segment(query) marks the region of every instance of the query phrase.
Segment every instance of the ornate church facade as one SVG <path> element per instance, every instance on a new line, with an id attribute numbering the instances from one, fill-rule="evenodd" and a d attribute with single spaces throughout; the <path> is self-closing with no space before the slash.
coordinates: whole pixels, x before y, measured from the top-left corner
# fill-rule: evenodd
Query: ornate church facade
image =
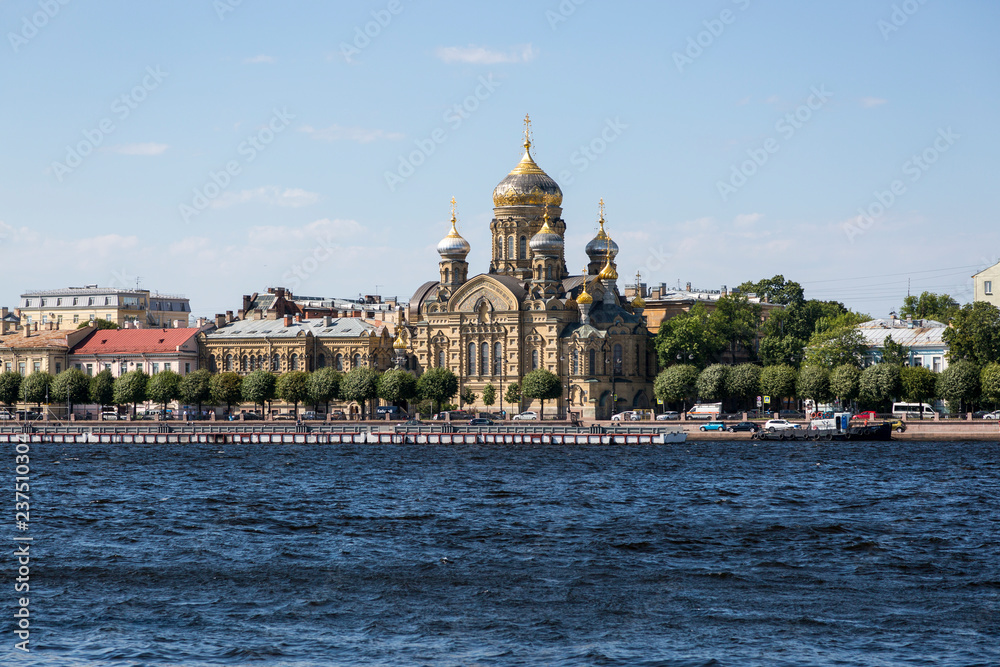
<path id="1" fill-rule="evenodd" d="M 531 155 L 530 121 L 526 118 L 523 158 L 493 191 L 494 217 L 491 223 L 491 259 L 488 272 L 470 277 L 466 259 L 471 246 L 458 232 L 454 198 L 452 202 L 451 231 L 438 245 L 439 277 L 420 286 L 412 297 L 397 339 L 397 351 L 403 349 L 417 373 L 432 367 L 448 367 L 459 377 L 460 391 L 470 387 L 481 398 L 484 387 L 492 383 L 500 402 L 508 387 L 539 367 L 557 374 L 564 385 L 562 398 L 545 402 L 546 416 L 574 414 L 587 419 L 609 419 L 611 415 L 626 409 L 651 407 L 657 362 L 652 336 L 646 328 L 641 295 L 629 303 L 619 294 L 616 261 L 618 246 L 605 231 L 604 204 L 600 202 L 600 230 L 585 248 L 589 261 L 585 274 L 571 275 L 566 266 L 561 188 L 535 162 Z M 511 412 L 522 406 L 503 406 Z"/>

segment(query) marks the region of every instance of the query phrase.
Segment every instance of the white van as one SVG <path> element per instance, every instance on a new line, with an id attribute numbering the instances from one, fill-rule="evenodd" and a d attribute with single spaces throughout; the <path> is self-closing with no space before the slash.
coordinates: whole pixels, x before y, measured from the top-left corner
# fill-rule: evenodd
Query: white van
<path id="1" fill-rule="evenodd" d="M 934 419 L 935 411 L 929 404 L 923 403 L 917 403 L 895 402 L 892 406 L 892 416 L 896 418 L 915 419 Z"/>
<path id="2" fill-rule="evenodd" d="M 722 402 L 717 403 L 696 404 L 686 413 L 687 419 L 716 419 L 722 411 Z"/>

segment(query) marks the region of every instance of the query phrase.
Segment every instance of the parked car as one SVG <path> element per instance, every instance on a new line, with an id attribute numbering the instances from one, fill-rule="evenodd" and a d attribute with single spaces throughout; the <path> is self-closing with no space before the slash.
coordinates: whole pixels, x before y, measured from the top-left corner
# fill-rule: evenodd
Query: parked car
<path id="1" fill-rule="evenodd" d="M 877 418 L 875 411 L 866 411 L 853 415 L 851 419 L 860 420 L 876 420 Z"/>
<path id="2" fill-rule="evenodd" d="M 494 424 L 493 420 L 486 418 L 474 418 L 468 421 L 470 426 L 489 426 Z"/>
<path id="3" fill-rule="evenodd" d="M 16 417 L 18 420 L 25 421 L 42 420 L 42 414 L 33 410 L 18 410 L 16 413 Z"/>
<path id="4" fill-rule="evenodd" d="M 806 415 L 802 412 L 797 410 L 779 410 L 779 417 L 783 419 L 804 419 Z"/>
<path id="5" fill-rule="evenodd" d="M 517 421 L 526 420 L 537 420 L 539 415 L 534 411 L 526 411 L 513 416 L 513 420 Z"/>
<path id="6" fill-rule="evenodd" d="M 679 420 L 679 413 L 676 411 L 666 411 L 661 413 L 656 416 L 656 420 L 660 421 Z"/>
<path id="7" fill-rule="evenodd" d="M 0 410 L 0 420 L 12 420 L 16 417 L 7 410 Z"/>
<path id="8" fill-rule="evenodd" d="M 797 429 L 801 426 L 797 424 L 793 424 L 784 419 L 771 419 L 766 422 L 763 428 L 769 432 L 773 432 L 782 430 Z"/>
<path id="9" fill-rule="evenodd" d="M 700 431 L 707 431 L 711 430 L 718 431 L 726 431 L 726 426 L 724 422 L 718 421 L 710 421 L 698 427 Z"/>
<path id="10" fill-rule="evenodd" d="M 311 421 L 317 420 L 323 418 L 318 415 L 316 411 L 309 410 L 311 411 L 303 411 L 301 414 L 301 419 Z"/>
<path id="11" fill-rule="evenodd" d="M 897 419 L 891 422 L 891 429 L 897 432 L 900 433 L 904 433 L 907 427 L 905 422 L 901 420 Z"/>
<path id="12" fill-rule="evenodd" d="M 415 418 L 410 418 L 404 422 L 404 425 L 409 426 L 418 426 L 423 424 L 423 422 Z"/>
<path id="13" fill-rule="evenodd" d="M 346 418 L 345 413 L 340 410 L 334 410 L 331 414 L 331 420 L 345 420 Z"/>
<path id="14" fill-rule="evenodd" d="M 761 427 L 756 423 L 747 421 L 743 421 L 734 424 L 730 424 L 727 429 L 730 432 L 750 432 L 755 433 L 761 430 Z"/>
<path id="15" fill-rule="evenodd" d="M 1000 419 L 1000 410 L 992 412 L 986 414 L 981 418 L 985 419 Z"/>
<path id="16" fill-rule="evenodd" d="M 101 413 L 101 420 L 106 421 L 116 421 L 120 419 L 119 414 L 115 411 L 106 411 Z"/>
<path id="17" fill-rule="evenodd" d="M 641 420 L 641 414 L 633 411 L 623 411 L 623 412 L 613 415 L 611 419 L 613 421 L 637 421 Z"/>

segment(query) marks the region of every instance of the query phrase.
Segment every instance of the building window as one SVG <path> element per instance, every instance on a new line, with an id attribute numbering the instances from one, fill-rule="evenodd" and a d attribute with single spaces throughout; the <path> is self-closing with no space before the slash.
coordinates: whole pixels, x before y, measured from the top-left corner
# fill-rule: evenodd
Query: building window
<path id="1" fill-rule="evenodd" d="M 121 362 L 120 365 L 119 371 L 119 375 L 124 375 L 127 371 L 127 366 L 126 362 Z"/>
<path id="2" fill-rule="evenodd" d="M 164 365 L 164 370 L 167 371 L 171 371 L 171 362 L 165 362 Z"/>
<path id="3" fill-rule="evenodd" d="M 79 301 L 80 300 L 76 297 L 74 297 L 72 303 L 74 306 L 78 305 Z"/>
<path id="4" fill-rule="evenodd" d="M 242 355 L 240 359 L 240 369 L 239 367 L 240 372 L 246 372 L 248 365 L 248 360 L 246 355 Z"/>
<path id="5" fill-rule="evenodd" d="M 318 355 L 318 361 L 317 359 L 318 368 L 325 368 L 326 366 L 326 360 L 325 355 L 321 353 L 321 354 Z"/>
<path id="6" fill-rule="evenodd" d="M 342 354 L 338 353 L 335 357 L 335 369 L 339 371 L 343 371 L 343 358 Z"/>
<path id="7" fill-rule="evenodd" d="M 493 358 L 494 370 L 494 375 L 498 376 L 502 376 L 503 372 L 503 364 L 502 345 L 499 341 L 494 344 Z"/>
<path id="8" fill-rule="evenodd" d="M 531 369 L 534 370 L 538 368 L 539 360 L 539 354 L 537 349 L 533 349 L 531 353 Z"/>
<path id="9" fill-rule="evenodd" d="M 616 344 L 613 349 L 613 356 L 614 360 L 613 365 L 614 373 L 620 376 L 623 372 L 623 350 L 621 344 Z"/>
<path id="10" fill-rule="evenodd" d="M 92 306 L 93 304 L 94 306 L 94 297 L 88 297 L 88 305 Z"/>
<path id="11" fill-rule="evenodd" d="M 152 374 L 154 375 L 158 373 L 159 371 L 159 364 L 158 362 L 154 362 L 153 364 L 152 362 Z M 89 364 L 88 366 L 88 371 L 89 369 Z M 89 371 L 88 374 L 89 376 Z"/>
<path id="12" fill-rule="evenodd" d="M 357 368 L 361 366 L 361 358 L 360 354 L 355 354 L 353 357 L 353 368 Z"/>
<path id="13" fill-rule="evenodd" d="M 57 306 L 61 306 L 62 304 L 62 298 L 57 298 L 56 300 L 56 304 Z"/>
<path id="14" fill-rule="evenodd" d="M 992 295 L 992 281 L 988 280 L 989 281 L 984 281 L 984 293 L 987 295 Z"/>
<path id="15" fill-rule="evenodd" d="M 468 346 L 467 371 L 468 375 L 474 375 L 476 372 L 476 344 L 471 342 Z"/>
<path id="16" fill-rule="evenodd" d="M 490 368 L 489 359 L 489 345 L 486 341 L 481 344 L 481 357 L 480 361 L 481 373 L 483 375 L 489 375 Z"/>
<path id="17" fill-rule="evenodd" d="M 109 363 L 105 363 L 104 366 L 103 370 L 109 371 L 110 373 L 111 369 L 111 364 Z M 59 364 L 58 363 L 57 366 L 57 370 L 59 366 Z"/>
<path id="18" fill-rule="evenodd" d="M 439 351 L 437 359 L 437 367 L 442 368 L 445 366 L 445 355 L 444 351 Z"/>
<path id="19" fill-rule="evenodd" d="M 11 372 L 12 370 L 12 366 L 11 362 L 6 362 L 5 365 L 5 372 Z"/>
<path id="20" fill-rule="evenodd" d="M 47 299 L 43 298 L 40 301 L 40 305 L 41 307 L 45 307 L 47 304 Z"/>
<path id="21" fill-rule="evenodd" d="M 227 354 L 225 357 L 224 368 L 225 371 L 230 372 L 233 370 L 233 359 L 231 354 Z"/>
<path id="22" fill-rule="evenodd" d="M 56 362 L 55 365 L 55 373 L 56 375 L 60 374 L 62 369 L 61 366 L 61 362 Z"/>
<path id="23" fill-rule="evenodd" d="M 19 362 L 18 367 L 19 374 L 23 376 L 26 374 L 26 362 Z"/>
<path id="24" fill-rule="evenodd" d="M 519 252 L 518 259 L 525 259 L 527 256 L 527 240 L 525 236 L 521 236 L 519 240 Z"/>
<path id="25" fill-rule="evenodd" d="M 111 300 L 110 297 L 105 297 L 105 300 L 104 305 L 109 305 L 111 304 Z"/>
<path id="26" fill-rule="evenodd" d="M 36 361 L 34 362 L 33 363 L 33 372 L 37 373 L 41 371 L 41 363 L 40 361 Z M 89 364 L 88 367 L 89 369 Z M 90 374 L 89 372 L 88 375 Z"/>
<path id="27" fill-rule="evenodd" d="M 579 374 L 579 353 L 577 350 L 573 350 L 571 354 L 571 366 L 570 373 L 575 376 Z"/>
<path id="28" fill-rule="evenodd" d="M 295 352 L 289 356 L 289 367 L 292 372 L 298 370 L 298 356 Z"/>
<path id="29" fill-rule="evenodd" d="M 595 366 L 596 368 L 596 351 L 590 348 L 588 358 L 588 368 L 587 373 L 591 375 L 595 375 L 596 373 Z"/>
<path id="30" fill-rule="evenodd" d="M 941 372 L 941 364 L 942 358 L 935 356 L 932 361 L 932 370 L 936 373 Z"/>
<path id="31" fill-rule="evenodd" d="M 515 242 L 513 236 L 509 236 L 507 246 L 507 259 L 515 259 Z"/>
<path id="32" fill-rule="evenodd" d="M 73 324 L 78 324 L 79 322 L 79 316 L 78 314 L 74 314 L 73 319 Z"/>

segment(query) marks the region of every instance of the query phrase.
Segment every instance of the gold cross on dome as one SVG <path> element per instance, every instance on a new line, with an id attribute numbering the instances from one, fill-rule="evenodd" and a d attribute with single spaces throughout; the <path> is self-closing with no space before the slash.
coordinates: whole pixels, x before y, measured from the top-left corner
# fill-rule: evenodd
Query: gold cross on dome
<path id="1" fill-rule="evenodd" d="M 450 202 L 451 204 L 451 216 L 453 220 L 456 218 L 456 212 L 457 208 L 456 199 L 453 195 Z"/>
<path id="2" fill-rule="evenodd" d="M 525 127 L 524 134 L 524 146 L 526 150 L 530 148 L 532 144 L 531 139 L 531 123 L 530 118 L 528 114 L 526 114 L 524 120 Z"/>

